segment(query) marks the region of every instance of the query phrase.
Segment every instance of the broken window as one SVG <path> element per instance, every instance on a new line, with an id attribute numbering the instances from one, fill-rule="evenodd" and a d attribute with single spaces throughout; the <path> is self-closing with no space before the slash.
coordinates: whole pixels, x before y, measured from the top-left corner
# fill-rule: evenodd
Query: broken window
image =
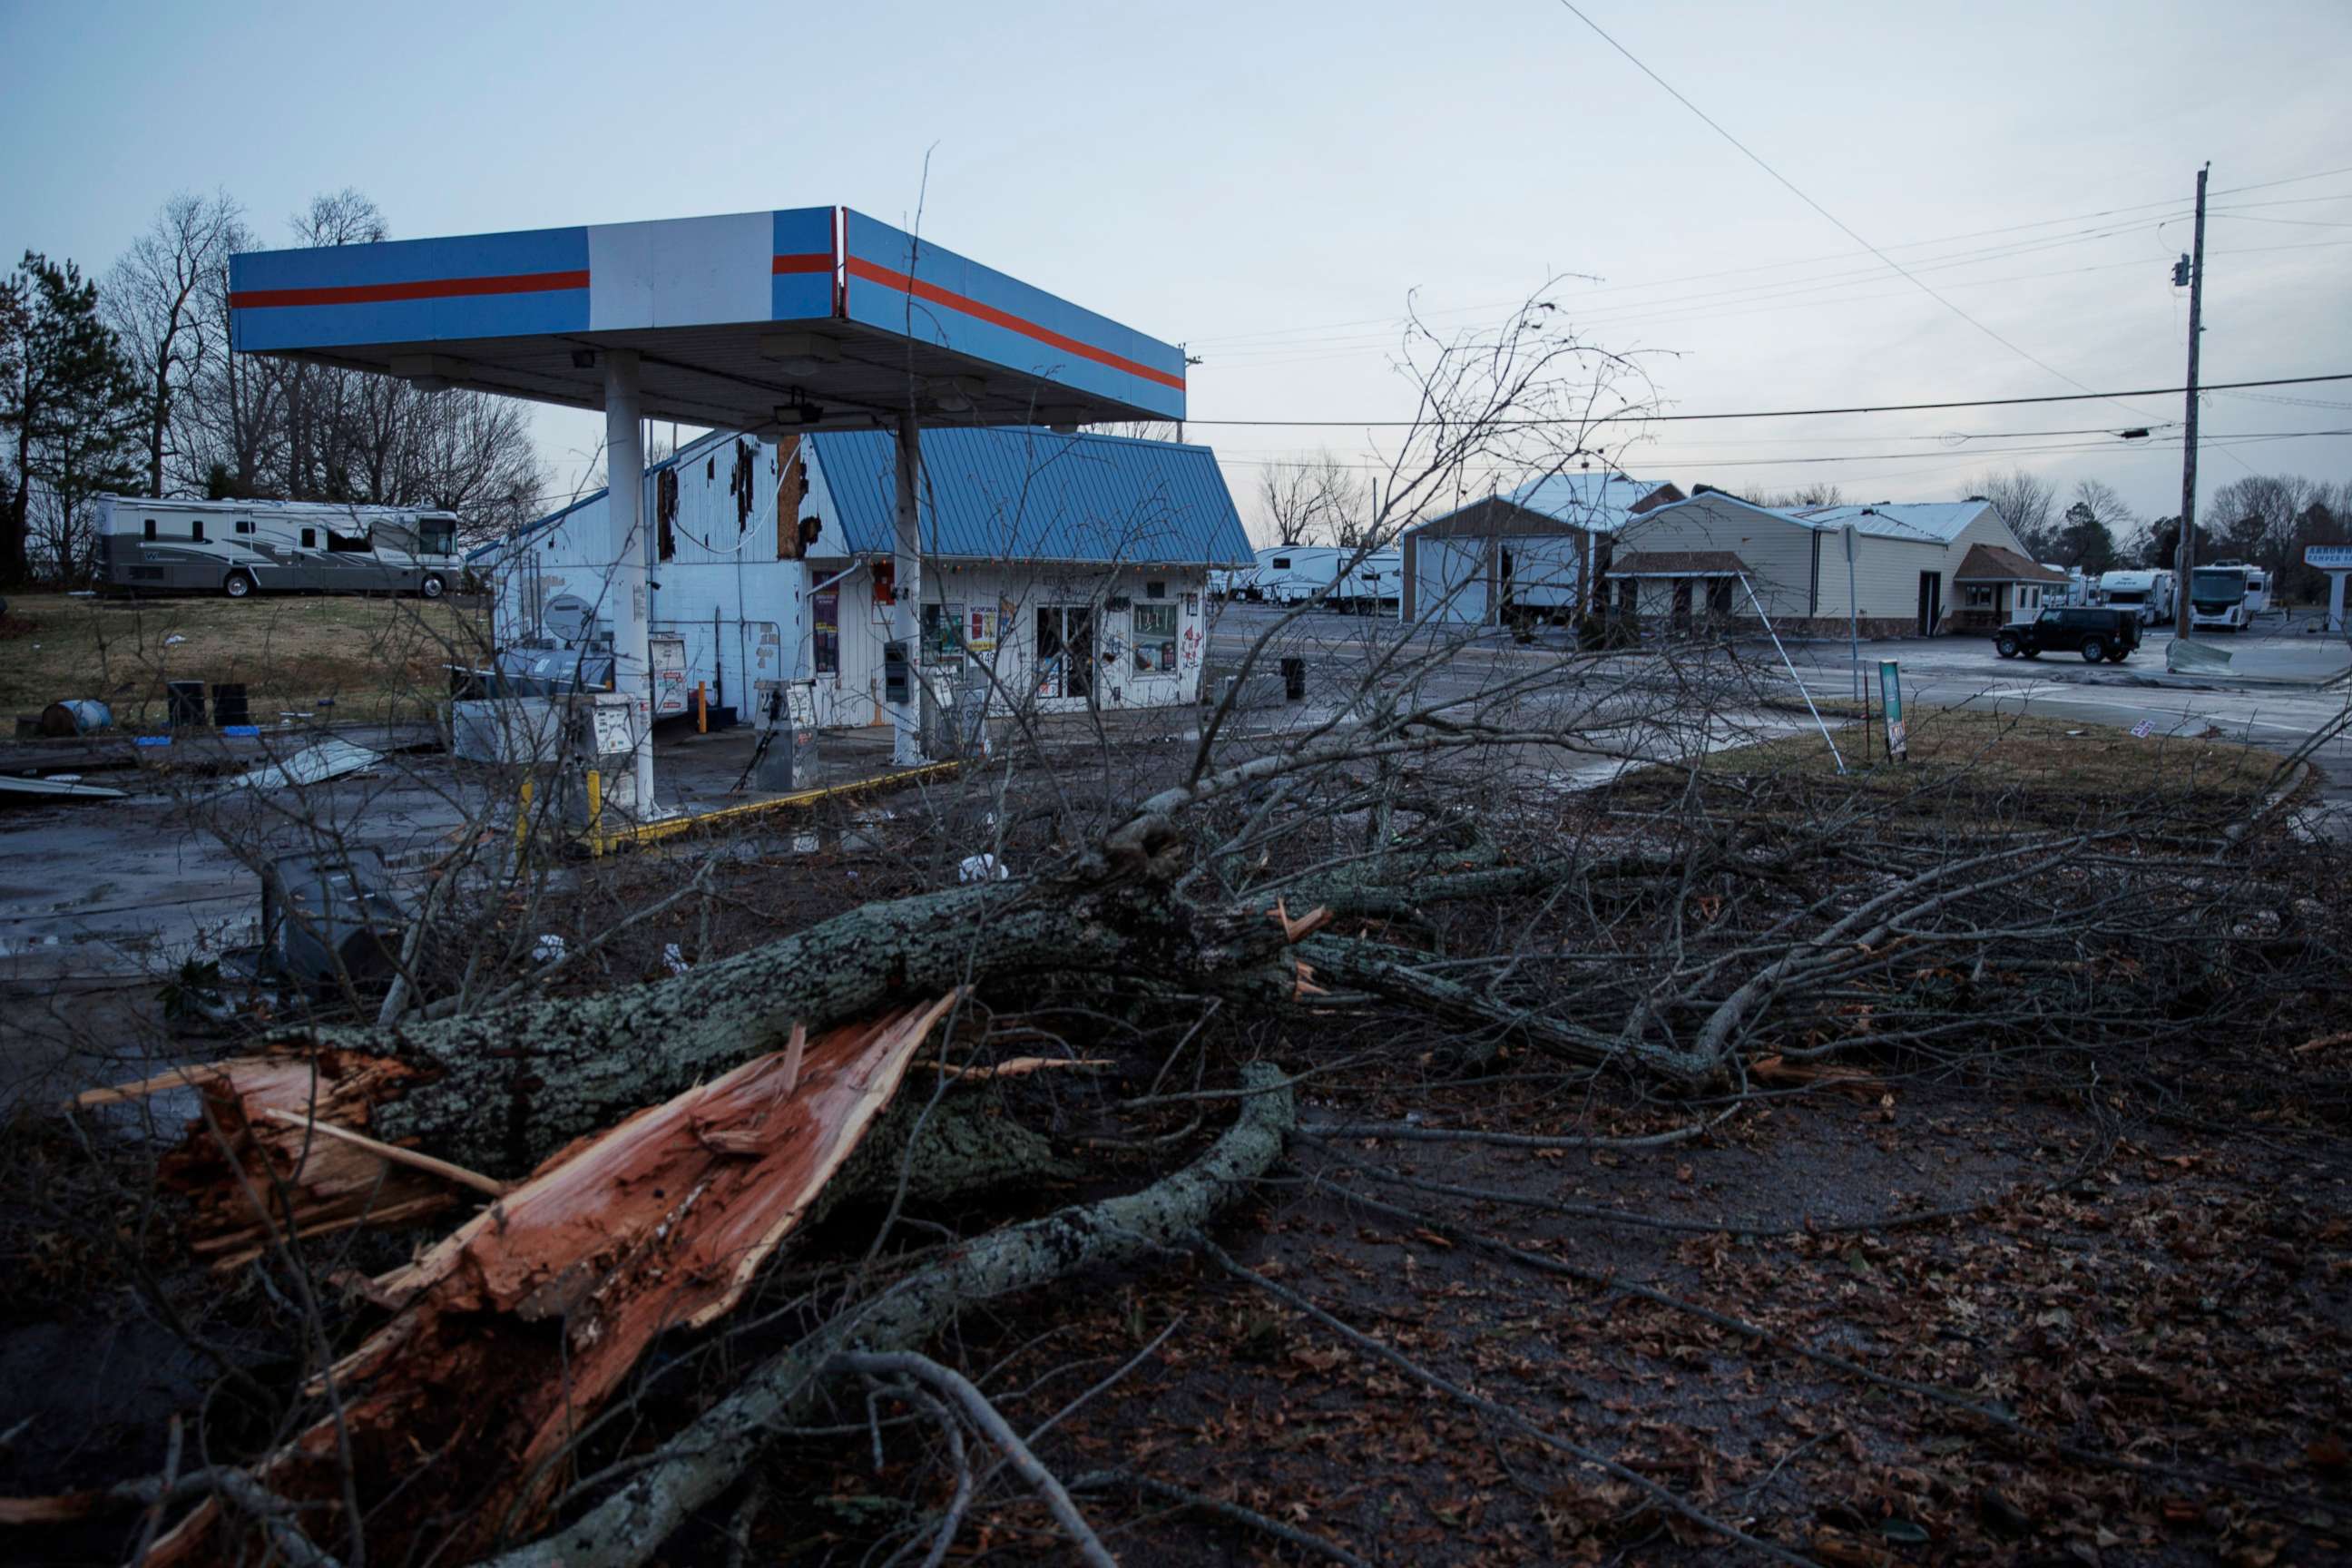
<path id="1" fill-rule="evenodd" d="M 1045 605 L 1036 610 L 1036 694 L 1041 697 L 1085 697 L 1090 693 L 1094 649 L 1091 606 Z"/>

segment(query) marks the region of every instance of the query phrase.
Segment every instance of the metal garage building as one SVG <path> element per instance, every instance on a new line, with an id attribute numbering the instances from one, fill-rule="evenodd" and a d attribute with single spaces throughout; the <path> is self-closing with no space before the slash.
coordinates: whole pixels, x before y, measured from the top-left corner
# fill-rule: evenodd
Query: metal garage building
<path id="1" fill-rule="evenodd" d="M 1401 536 L 1403 587 L 1400 611 L 1402 620 L 1493 626 L 1517 616 L 1569 620 L 1578 613 L 1605 564 L 1610 542 L 1633 517 L 1684 498 L 1673 485 L 1614 473 L 1580 472 L 1549 476 L 1413 526 Z"/>

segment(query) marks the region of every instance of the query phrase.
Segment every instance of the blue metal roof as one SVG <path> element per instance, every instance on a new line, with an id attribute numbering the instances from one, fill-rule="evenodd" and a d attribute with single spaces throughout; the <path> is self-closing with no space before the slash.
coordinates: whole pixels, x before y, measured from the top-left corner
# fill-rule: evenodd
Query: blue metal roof
<path id="1" fill-rule="evenodd" d="M 1092 434 L 1062 435 L 1044 428 L 957 426 L 923 431 L 922 548 L 924 554 L 963 558 L 1098 563 L 1249 565 L 1255 555 L 1213 452 L 1204 447 Z M 889 432 L 823 432 L 808 437 L 834 508 L 815 552 L 824 555 L 887 554 L 894 537 L 896 448 Z"/>

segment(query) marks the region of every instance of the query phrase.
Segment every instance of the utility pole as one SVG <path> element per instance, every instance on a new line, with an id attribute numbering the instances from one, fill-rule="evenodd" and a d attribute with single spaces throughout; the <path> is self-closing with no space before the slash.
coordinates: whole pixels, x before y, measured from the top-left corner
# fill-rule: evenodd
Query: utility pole
<path id="1" fill-rule="evenodd" d="M 2184 461 L 2176 595 L 2176 635 L 2184 637 L 2189 633 L 2191 610 L 2189 589 L 2194 565 L 2193 547 L 2198 447 L 2199 377 L 2207 182 L 2210 172 L 2210 161 L 2198 173 L 2192 260 L 2186 257 L 2175 274 L 2178 282 L 2184 268 L 2190 293 L 2186 394 Z"/>

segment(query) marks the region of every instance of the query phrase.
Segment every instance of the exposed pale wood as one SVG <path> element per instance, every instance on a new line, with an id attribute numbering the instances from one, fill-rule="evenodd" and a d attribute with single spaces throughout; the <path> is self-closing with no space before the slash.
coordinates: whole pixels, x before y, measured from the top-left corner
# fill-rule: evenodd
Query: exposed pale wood
<path id="1" fill-rule="evenodd" d="M 495 1197 L 503 1196 L 512 1186 L 426 1154 L 380 1142 L 335 1124 L 281 1109 L 266 1107 L 260 1109 L 261 1115 L 342 1141 L 370 1152 L 385 1161 L 436 1174 Z"/>
<path id="2" fill-rule="evenodd" d="M 784 1056 L 780 1093 L 789 1096 L 797 1085 L 807 1037 L 805 1024 L 797 1019 L 793 1023 Z"/>

